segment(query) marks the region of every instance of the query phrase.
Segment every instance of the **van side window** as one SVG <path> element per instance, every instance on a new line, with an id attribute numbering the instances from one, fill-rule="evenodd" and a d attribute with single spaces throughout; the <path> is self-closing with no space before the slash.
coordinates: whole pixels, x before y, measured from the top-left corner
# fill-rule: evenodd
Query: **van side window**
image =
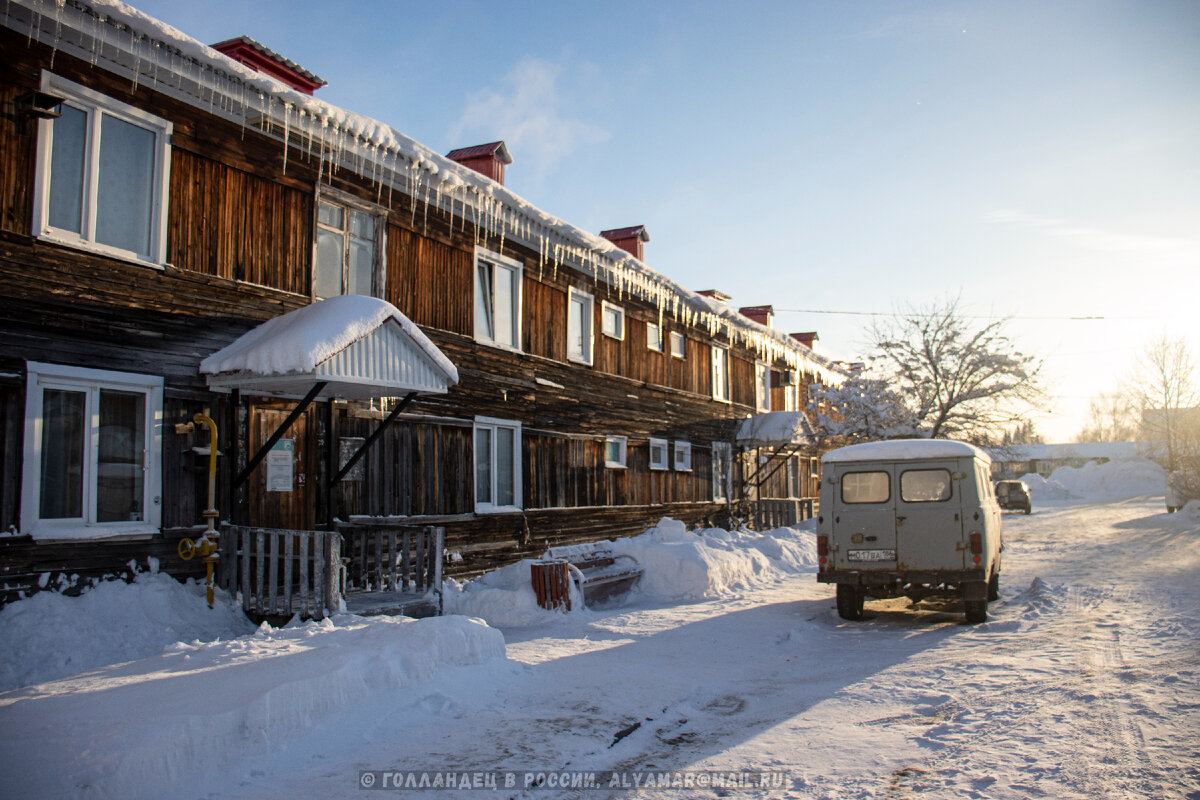
<path id="1" fill-rule="evenodd" d="M 902 473 L 900 479 L 900 486 L 901 498 L 904 502 L 938 502 L 948 500 L 951 496 L 951 482 L 949 470 L 943 469 L 926 469 L 924 470 L 910 470 Z"/>
<path id="2" fill-rule="evenodd" d="M 844 474 L 841 481 L 841 493 L 842 501 L 847 504 L 876 503 L 887 502 L 890 498 L 890 475 L 886 472 L 857 472 Z"/>

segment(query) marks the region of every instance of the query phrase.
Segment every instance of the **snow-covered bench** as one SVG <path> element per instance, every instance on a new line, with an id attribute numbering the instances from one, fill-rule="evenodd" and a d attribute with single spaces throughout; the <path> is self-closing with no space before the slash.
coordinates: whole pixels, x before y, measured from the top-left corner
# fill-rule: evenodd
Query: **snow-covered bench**
<path id="1" fill-rule="evenodd" d="M 579 588 L 586 604 L 594 603 L 631 588 L 644 573 L 644 569 L 633 556 L 613 551 L 609 542 L 597 542 L 585 544 L 568 545 L 551 548 L 545 552 L 544 558 L 550 560 L 564 560 L 568 562 L 571 578 Z"/>

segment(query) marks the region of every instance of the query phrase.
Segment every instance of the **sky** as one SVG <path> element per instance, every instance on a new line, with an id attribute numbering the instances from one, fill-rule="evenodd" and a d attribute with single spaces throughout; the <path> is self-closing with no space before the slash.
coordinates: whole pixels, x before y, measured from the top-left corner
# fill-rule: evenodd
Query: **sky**
<path id="1" fill-rule="evenodd" d="M 384 122 L 439 152 L 503 138 L 513 157 L 505 185 L 545 211 L 589 231 L 645 224 L 647 264 L 692 289 L 721 289 L 735 307 L 771 303 L 782 331 L 819 331 L 818 352 L 853 361 L 869 354 L 873 319 L 954 299 L 982 325 L 999 316 L 1021 351 L 1042 357 L 1049 396 L 1028 415 L 1048 441 L 1071 441 L 1084 425 L 1090 397 L 1114 390 L 1149 344 L 1164 335 L 1185 340 L 1200 359 L 1200 0 L 1182 0 L 797 2 L 466 2 L 338 2 L 331 0 L 134 0 L 134 6 L 207 43 L 247 34 L 329 81 L 317 97 Z"/>

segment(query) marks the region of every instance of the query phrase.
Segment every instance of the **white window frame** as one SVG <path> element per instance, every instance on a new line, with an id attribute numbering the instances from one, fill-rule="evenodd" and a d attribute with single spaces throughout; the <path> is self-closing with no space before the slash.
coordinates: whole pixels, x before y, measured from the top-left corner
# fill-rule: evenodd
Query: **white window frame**
<path id="1" fill-rule="evenodd" d="M 682 441 L 676 440 L 674 443 L 674 450 L 673 467 L 675 471 L 684 472 L 691 472 L 693 468 L 691 456 L 691 443 L 687 441 Z"/>
<path id="2" fill-rule="evenodd" d="M 770 366 L 765 362 L 755 362 L 756 410 L 768 413 L 771 409 L 771 373 Z"/>
<path id="3" fill-rule="evenodd" d="M 51 227 L 50 222 L 50 188 L 54 119 L 41 119 L 38 127 L 36 174 L 34 185 L 33 219 L 34 235 L 39 238 L 115 257 L 161 268 L 166 258 L 166 233 L 172 123 L 49 72 L 42 72 L 41 91 L 64 99 L 64 103 L 85 112 L 88 116 L 84 163 L 81 232 Z M 103 116 L 110 116 L 151 132 L 155 136 L 150 215 L 150 239 L 147 253 L 140 253 L 96 241 L 96 219 L 98 200 L 99 149 L 96 145 Z"/>
<path id="4" fill-rule="evenodd" d="M 683 334 L 678 332 L 669 332 L 671 354 L 673 358 L 686 359 L 686 340 Z"/>
<path id="5" fill-rule="evenodd" d="M 789 411 L 796 411 L 801 410 L 799 407 L 799 383 L 784 386 L 784 410 Z"/>
<path id="6" fill-rule="evenodd" d="M 626 327 L 625 316 L 625 312 L 623 308 L 607 301 L 602 301 L 601 328 L 603 335 L 619 340 L 624 340 Z M 615 331 L 609 323 L 609 313 L 613 312 L 615 323 Z"/>
<path id="7" fill-rule="evenodd" d="M 386 212 L 383 208 L 364 202 L 353 196 L 326 186 L 319 186 L 317 193 L 314 220 L 314 231 L 325 230 L 335 231 L 343 237 L 341 294 L 346 294 L 346 280 L 348 276 L 350 243 L 351 238 L 360 238 L 352 235 L 349 226 L 349 216 L 352 212 L 372 217 L 375 226 L 373 243 L 372 276 L 372 287 L 368 296 L 383 297 L 386 280 L 384 252 L 386 244 Z M 342 229 L 338 230 L 320 221 L 320 207 L 323 203 L 340 207 L 344 213 L 344 224 Z M 314 233 L 312 247 L 312 271 L 310 293 L 315 300 L 325 297 L 316 293 L 316 277 L 318 253 L 318 236 Z"/>
<path id="8" fill-rule="evenodd" d="M 473 481 L 477 479 L 478 473 L 476 446 L 478 429 L 486 429 L 491 431 L 490 442 L 491 450 L 490 501 L 478 501 L 477 488 L 475 496 L 475 513 L 498 513 L 519 511 L 523 508 L 522 486 L 523 482 L 522 465 L 522 424 L 517 421 L 488 417 L 476 416 L 472 433 L 472 471 Z M 494 502 L 498 495 L 498 478 L 499 472 L 496 468 L 497 429 L 508 429 L 513 431 L 513 462 L 512 466 L 513 484 L 513 505 L 501 505 Z"/>
<path id="9" fill-rule="evenodd" d="M 472 312 L 475 317 L 474 322 L 475 340 L 481 343 L 515 352 L 523 352 L 522 348 L 523 264 L 519 261 L 476 246 L 473 268 L 473 281 Z M 479 300 L 482 289 L 479 276 L 481 262 L 489 264 L 493 269 L 492 294 L 488 300 L 493 316 L 493 328 L 494 330 L 495 296 L 494 291 L 496 271 L 504 271 L 511 276 L 515 289 L 512 329 L 513 345 L 499 341 L 494 333 L 488 334 L 483 321 L 476 312 L 479 306 Z"/>
<path id="10" fill-rule="evenodd" d="M 649 470 L 662 471 L 669 469 L 670 446 L 668 441 L 664 439 L 649 438 Z M 655 448 L 661 448 L 661 459 L 655 459 Z"/>
<path id="11" fill-rule="evenodd" d="M 21 511 L 21 530 L 37 539 L 80 539 L 151 534 L 159 532 L 161 524 L 163 393 L 164 379 L 160 376 L 92 369 L 27 361 L 27 373 Z M 144 442 L 143 519 L 139 521 L 96 522 L 99 433 L 97 398 L 101 389 L 144 393 Z M 87 394 L 86 408 L 89 420 L 84 442 L 82 516 L 78 518 L 41 520 L 40 515 L 44 388 L 83 392 Z"/>
<path id="12" fill-rule="evenodd" d="M 592 365 L 594 358 L 594 299 L 591 294 L 571 287 L 568 292 L 567 303 L 567 357 L 569 361 L 587 365 Z M 586 329 L 583 333 L 583 353 L 574 353 L 570 350 L 573 339 L 572 326 L 573 322 L 572 303 L 577 297 L 582 303 L 583 316 L 580 323 L 586 323 Z"/>
<path id="13" fill-rule="evenodd" d="M 729 348 L 713 344 L 711 348 L 711 388 L 712 398 L 717 401 L 727 403 L 731 402 L 730 397 L 730 353 Z"/>
<path id="14" fill-rule="evenodd" d="M 646 322 L 647 338 L 647 349 L 654 352 L 662 353 L 664 349 L 663 345 L 662 328 L 658 323 L 652 322 Z"/>
<path id="15" fill-rule="evenodd" d="M 622 469 L 627 468 L 627 437 L 612 435 L 605 437 L 605 467 Z M 609 449 L 610 445 L 615 445 L 617 449 L 617 456 L 614 460 L 609 458 Z"/>
<path id="16" fill-rule="evenodd" d="M 732 491 L 732 445 L 727 442 L 713 442 L 712 447 L 712 464 L 713 502 L 729 502 Z M 720 468 L 724 464 L 724 471 Z"/>

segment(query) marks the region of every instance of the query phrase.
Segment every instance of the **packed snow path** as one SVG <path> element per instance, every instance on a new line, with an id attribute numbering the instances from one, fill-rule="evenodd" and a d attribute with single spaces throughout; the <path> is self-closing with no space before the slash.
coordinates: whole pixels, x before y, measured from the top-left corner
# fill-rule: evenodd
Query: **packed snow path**
<path id="1" fill-rule="evenodd" d="M 33 709 L 61 709 L 12 735 L 30 755 L 10 775 L 28 796 L 234 798 L 289 797 L 358 798 L 376 795 L 359 787 L 363 775 L 400 770 L 515 775 L 515 787 L 481 791 L 383 791 L 381 795 L 415 797 L 638 797 L 951 798 L 1200 798 L 1200 522 L 1184 514 L 1164 515 L 1159 499 L 1036 508 L 1033 516 L 1005 515 L 1005 574 L 989 623 L 967 627 L 957 605 L 910 607 L 906 600 L 868 603 L 868 619 L 852 624 L 836 617 L 831 592 L 810 574 L 786 577 L 769 588 L 683 605 L 638 605 L 566 615 L 533 627 L 504 629 L 508 659 L 456 657 L 430 677 L 411 683 L 386 680 L 388 652 L 353 662 L 368 693 L 352 695 L 310 724 L 256 737 L 223 735 L 219 748 L 196 746 L 214 731 L 186 732 L 182 741 L 152 741 L 153 681 L 123 685 L 127 722 L 97 738 L 75 715 L 87 715 L 94 700 L 68 682 L 49 684 L 59 699 Z M 769 790 L 660 789 L 567 791 L 524 787 L 527 774 L 589 773 L 691 770 L 724 774 L 766 771 L 783 778 Z M 195 691 L 182 690 L 173 704 L 196 707 L 195 725 L 211 727 L 204 712 L 228 693 L 199 670 Z M 183 651 L 95 672 L 100 677 L 154 669 L 167 678 Z M 133 774 L 149 747 L 175 752 L 172 775 Z M 280 661 L 280 681 L 297 682 L 292 694 L 309 692 L 297 670 Z"/>
<path id="2" fill-rule="evenodd" d="M 1161 499 L 1039 509 L 1031 517 L 1005 515 L 1007 549 L 1001 597 L 984 626 L 966 626 L 954 607 L 909 609 L 907 601 L 871 602 L 868 621 L 847 624 L 836 617 L 829 591 L 805 575 L 760 593 L 688 605 L 598 613 L 583 626 L 572 614 L 555 627 L 506 631 L 509 658 L 519 666 L 465 689 L 461 681 L 428 690 L 418 704 L 359 728 L 328 732 L 238 776 L 239 786 L 220 787 L 211 797 L 297 796 L 364 797 L 356 782 L 362 770 L 515 771 L 519 786 L 498 796 L 577 796 L 545 789 L 521 790 L 525 773 L 570 770 L 765 770 L 786 772 L 784 786 L 757 795 L 804 798 L 1059 798 L 1200 797 L 1200 531 L 1194 521 L 1161 515 Z M 712 790 L 642 789 L 644 797 L 722 796 Z M 578 796 L 603 797 L 606 791 L 586 791 Z"/>

